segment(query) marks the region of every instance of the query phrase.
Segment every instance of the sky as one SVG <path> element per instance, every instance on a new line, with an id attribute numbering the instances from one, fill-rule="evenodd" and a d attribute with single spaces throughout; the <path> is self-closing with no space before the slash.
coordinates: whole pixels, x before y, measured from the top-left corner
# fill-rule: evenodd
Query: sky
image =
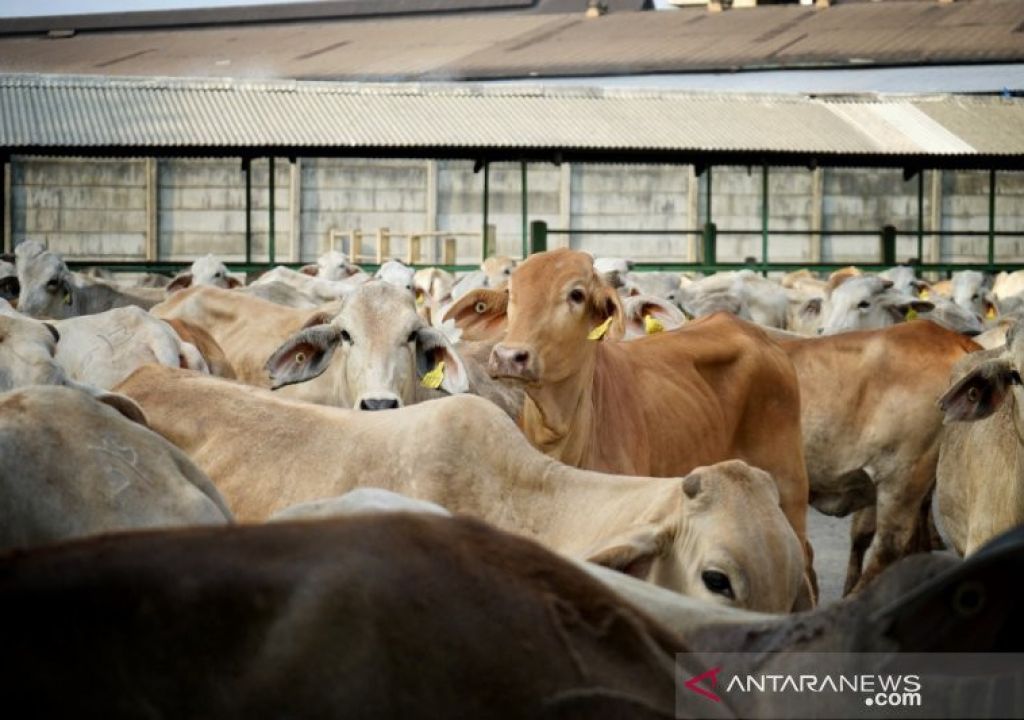
<path id="1" fill-rule="evenodd" d="M 290 0 L 0 0 L 0 17 L 19 17 L 78 14 L 102 12 L 124 12 L 129 11 L 224 6 L 286 3 Z"/>

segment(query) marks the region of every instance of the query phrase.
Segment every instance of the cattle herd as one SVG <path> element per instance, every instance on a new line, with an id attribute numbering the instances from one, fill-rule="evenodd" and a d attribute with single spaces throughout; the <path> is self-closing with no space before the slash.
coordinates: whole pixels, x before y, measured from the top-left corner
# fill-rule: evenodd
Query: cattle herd
<path id="1" fill-rule="evenodd" d="M 2 697 L 39 715 L 184 716 L 674 717 L 678 652 L 1020 651 L 1023 637 L 1016 613 L 1024 524 L 1024 399 L 1020 372 L 1024 359 L 1024 272 L 991 277 L 969 270 L 930 284 L 903 265 L 876 275 L 849 267 L 821 279 L 805 269 L 774 281 L 747 270 L 702 277 L 634 270 L 629 262 L 560 248 L 518 261 L 494 256 L 464 276 L 389 260 L 372 277 L 334 251 L 298 271 L 281 266 L 244 281 L 210 255 L 172 279 L 150 274 L 128 283 L 103 271 L 72 273 L 58 254 L 28 240 L 0 264 L 0 619 Z M 808 509 L 852 518 L 844 600 L 820 604 Z"/>

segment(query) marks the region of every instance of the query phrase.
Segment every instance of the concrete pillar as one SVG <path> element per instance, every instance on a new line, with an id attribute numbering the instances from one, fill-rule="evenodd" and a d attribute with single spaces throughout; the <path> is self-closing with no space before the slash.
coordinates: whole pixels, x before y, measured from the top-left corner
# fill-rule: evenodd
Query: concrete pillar
<path id="1" fill-rule="evenodd" d="M 14 248 L 13 226 L 12 221 L 13 216 L 12 207 L 13 198 L 12 187 L 12 170 L 14 157 L 7 162 L 2 163 L 2 179 L 0 179 L 0 191 L 3 195 L 3 216 L 0 218 L 3 244 L 2 250 L 9 253 L 13 252 Z"/>
<path id="2" fill-rule="evenodd" d="M 816 168 L 812 171 L 811 190 L 811 203 L 809 225 L 811 231 L 818 234 L 823 228 L 824 196 L 824 171 L 820 168 Z M 809 262 L 818 263 L 822 261 L 822 238 L 820 234 L 810 236 Z"/>
<path id="3" fill-rule="evenodd" d="M 158 160 L 154 158 L 145 158 L 146 204 L 146 246 L 145 257 L 148 262 L 155 262 L 159 260 L 158 218 L 159 213 L 158 200 L 159 196 L 158 177 Z"/>
<path id="4" fill-rule="evenodd" d="M 423 225 L 426 232 L 431 233 L 437 230 L 438 185 L 439 165 L 437 160 L 427 160 L 426 165 L 426 205 Z M 434 249 L 436 244 L 433 239 L 426 244 L 430 249 L 423 261 L 437 262 L 437 258 Z"/>
<path id="5" fill-rule="evenodd" d="M 930 211 L 929 216 L 929 229 L 933 231 L 940 231 L 942 227 L 942 206 L 943 202 L 942 193 L 943 170 L 933 170 L 931 174 L 929 192 Z M 929 262 L 938 263 L 942 261 L 942 237 L 936 234 L 931 236 L 930 245 Z"/>
<path id="6" fill-rule="evenodd" d="M 291 262 L 301 262 L 301 196 L 302 158 L 295 158 L 290 164 L 290 187 L 289 210 L 291 251 L 289 258 Z"/>

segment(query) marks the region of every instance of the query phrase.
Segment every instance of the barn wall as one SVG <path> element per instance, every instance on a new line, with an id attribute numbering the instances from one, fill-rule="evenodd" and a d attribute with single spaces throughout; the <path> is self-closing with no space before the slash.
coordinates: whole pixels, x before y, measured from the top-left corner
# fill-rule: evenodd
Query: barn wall
<path id="1" fill-rule="evenodd" d="M 15 158 L 12 163 L 11 212 L 15 244 L 32 237 L 73 258 L 144 259 L 148 240 L 147 194 L 156 197 L 155 247 L 160 259 L 187 260 L 210 251 L 231 261 L 244 259 L 245 176 L 237 159 L 175 159 L 156 162 L 155 188 L 148 186 L 146 160 Z M 329 246 L 332 231 L 362 230 L 364 255 L 372 256 L 377 229 L 388 228 L 393 235 L 389 254 L 405 257 L 409 233 L 438 230 L 467 234 L 458 239 L 458 263 L 477 263 L 480 253 L 483 174 L 466 161 L 301 158 L 294 167 L 284 157 L 275 161 L 276 259 L 312 261 Z M 917 255 L 917 179 L 904 180 L 900 170 L 829 168 L 816 173 L 802 167 L 769 169 L 769 260 L 858 262 L 878 260 L 878 230 L 888 223 L 909 234 L 899 238 L 897 258 L 904 260 Z M 530 164 L 527 181 L 529 220 L 544 220 L 555 229 L 602 229 L 699 230 L 705 221 L 707 174 L 693 179 L 691 168 L 665 165 L 555 165 Z M 718 258 L 727 262 L 761 257 L 761 168 L 715 167 L 712 172 L 712 216 L 720 231 Z M 986 231 L 988 227 L 988 172 L 927 171 L 924 176 L 924 230 Z M 640 260 L 686 261 L 695 259 L 695 233 L 664 236 L 576 234 L 550 236 L 550 246 L 570 245 L 601 255 L 627 256 Z M 519 256 L 522 251 L 522 180 L 520 163 L 494 163 L 490 169 L 490 223 L 495 227 L 498 253 Z M 997 174 L 996 225 L 999 230 L 1024 231 L 1024 173 Z M 266 259 L 268 232 L 268 162 L 263 159 L 252 164 L 254 259 Z M 938 242 L 925 235 L 925 260 L 984 261 L 987 238 L 956 235 Z M 1014 239 L 997 240 L 997 261 L 1024 261 L 1024 242 Z M 815 240 L 779 232 L 817 228 L 827 231 L 859 231 L 857 236 L 826 235 L 819 249 Z M 439 247 L 424 241 L 425 261 L 439 261 Z"/>

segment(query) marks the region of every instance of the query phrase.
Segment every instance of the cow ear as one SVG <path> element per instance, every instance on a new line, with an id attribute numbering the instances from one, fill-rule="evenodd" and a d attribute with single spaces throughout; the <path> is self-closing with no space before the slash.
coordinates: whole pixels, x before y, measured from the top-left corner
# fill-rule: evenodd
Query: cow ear
<path id="1" fill-rule="evenodd" d="M 271 356 L 265 365 L 272 381 L 272 390 L 288 385 L 308 381 L 321 375 L 327 368 L 341 338 L 341 331 L 333 325 L 321 324 L 302 329 L 282 344 Z"/>
<path id="2" fill-rule="evenodd" d="M 656 525 L 650 524 L 635 528 L 609 542 L 602 548 L 590 553 L 586 559 L 590 562 L 642 579 L 646 578 L 655 560 L 661 552 L 666 540 L 664 531 Z"/>
<path id="3" fill-rule="evenodd" d="M 244 284 L 236 278 L 231 276 L 227 276 L 226 281 L 229 289 L 235 289 L 242 286 Z"/>
<path id="4" fill-rule="evenodd" d="M 319 272 L 319 266 L 315 264 L 307 265 L 300 268 L 299 272 L 306 275 L 316 277 Z"/>
<path id="5" fill-rule="evenodd" d="M 901 298 L 898 302 L 888 303 L 884 306 L 892 315 L 895 321 L 913 320 L 921 313 L 925 313 L 934 310 L 935 306 L 932 302 L 925 300 L 906 298 Z"/>
<path id="6" fill-rule="evenodd" d="M 945 414 L 944 422 L 975 421 L 989 417 L 996 411 L 1005 399 L 1011 386 L 1021 384 L 1020 376 L 1006 360 L 998 359 L 984 362 L 970 372 L 945 393 L 939 401 L 939 406 Z"/>
<path id="7" fill-rule="evenodd" d="M 817 297 L 809 299 L 802 304 L 798 310 L 800 317 L 807 319 L 820 316 L 824 299 Z"/>
<path id="8" fill-rule="evenodd" d="M 611 320 L 605 335 L 613 340 L 621 340 L 625 333 L 625 313 L 617 291 L 609 286 L 603 284 L 592 297 L 592 310 L 598 326 L 607 321 Z"/>
<path id="9" fill-rule="evenodd" d="M 122 394 L 108 392 L 87 384 L 66 380 L 65 385 L 82 391 L 90 395 L 96 400 L 116 410 L 129 420 L 149 428 L 148 419 L 140 406 L 131 398 Z"/>
<path id="10" fill-rule="evenodd" d="M 464 393 L 469 391 L 468 373 L 462 360 L 444 333 L 434 328 L 422 327 L 416 332 L 416 367 L 423 386 L 435 389 L 442 389 L 451 394 Z"/>
<path id="11" fill-rule="evenodd" d="M 191 272 L 185 272 L 178 275 L 166 286 L 165 290 L 168 294 L 185 289 L 191 286 L 192 284 L 193 277 Z"/>

